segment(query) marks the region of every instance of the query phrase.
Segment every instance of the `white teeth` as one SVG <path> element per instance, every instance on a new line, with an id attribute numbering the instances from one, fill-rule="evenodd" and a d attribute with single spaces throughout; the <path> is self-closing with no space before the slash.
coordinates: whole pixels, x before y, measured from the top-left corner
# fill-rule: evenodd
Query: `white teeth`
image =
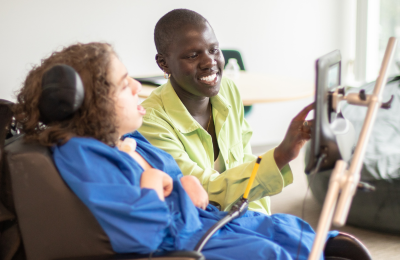
<path id="1" fill-rule="evenodd" d="M 200 80 L 205 81 L 214 81 L 217 75 L 218 74 L 214 74 L 204 77 L 200 78 Z"/>

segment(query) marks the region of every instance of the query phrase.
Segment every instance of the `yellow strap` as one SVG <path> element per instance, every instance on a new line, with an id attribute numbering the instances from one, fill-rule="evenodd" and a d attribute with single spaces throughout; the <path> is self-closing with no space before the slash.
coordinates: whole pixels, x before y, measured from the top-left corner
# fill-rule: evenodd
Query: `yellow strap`
<path id="1" fill-rule="evenodd" d="M 259 165 L 261 161 L 262 157 L 260 155 L 257 159 L 252 171 L 252 173 L 250 177 L 249 182 L 246 188 L 245 192 L 243 196 L 244 199 L 247 199 L 248 196 L 253 183 L 259 167 Z"/>

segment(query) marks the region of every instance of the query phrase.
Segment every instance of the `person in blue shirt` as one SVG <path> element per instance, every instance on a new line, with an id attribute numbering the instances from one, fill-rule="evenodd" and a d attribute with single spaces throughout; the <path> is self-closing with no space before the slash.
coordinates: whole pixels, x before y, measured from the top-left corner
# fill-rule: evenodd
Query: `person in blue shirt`
<path id="1" fill-rule="evenodd" d="M 91 211 L 109 238 L 114 251 L 120 253 L 148 253 L 156 251 L 192 250 L 208 229 L 227 214 L 208 204 L 208 197 L 197 178 L 190 176 L 184 176 L 173 158 L 165 152 L 153 146 L 136 130 L 140 127 L 145 110 L 139 103 L 138 93 L 141 88 L 140 84 L 128 76 L 128 72 L 115 53 L 110 45 L 103 43 L 90 43 L 73 45 L 53 54 L 36 67 L 30 71 L 18 96 L 18 102 L 15 109 L 16 120 L 22 127 L 28 140 L 35 140 L 44 145 L 52 147 L 54 161 L 64 181 Z M 314 232 L 308 224 L 295 216 L 280 214 L 269 216 L 249 210 L 245 215 L 232 221 L 218 231 L 206 245 L 202 252 L 207 259 L 307 259 L 314 237 Z M 83 103 L 74 115 L 62 121 L 43 124 L 38 106 L 40 99 L 42 75 L 55 64 L 65 64 L 74 68 L 81 77 L 84 87 L 84 98 Z M 330 232 L 330 237 L 337 235 L 337 232 Z"/>

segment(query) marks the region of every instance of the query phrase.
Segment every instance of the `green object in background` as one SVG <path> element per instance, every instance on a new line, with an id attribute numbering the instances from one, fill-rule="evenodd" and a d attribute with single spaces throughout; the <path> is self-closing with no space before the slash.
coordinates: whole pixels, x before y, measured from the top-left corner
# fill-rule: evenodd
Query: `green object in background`
<path id="1" fill-rule="evenodd" d="M 236 50 L 221 50 L 225 60 L 225 65 L 226 67 L 227 61 L 231 58 L 232 58 L 236 59 L 241 70 L 245 71 L 245 67 L 241 56 L 240 52 Z"/>
<path id="2" fill-rule="evenodd" d="M 245 117 L 252 111 L 253 107 L 252 105 L 248 106 L 244 106 L 244 115 Z"/>
<path id="3" fill-rule="evenodd" d="M 245 71 L 245 68 L 242 57 L 239 51 L 235 50 L 221 50 L 224 57 L 224 58 L 226 63 L 229 59 L 232 58 L 236 59 L 238 64 L 240 68 L 240 70 Z M 244 106 L 244 116 L 246 117 L 252 110 L 253 106 L 251 105 L 249 106 Z M 227 63 L 224 64 L 226 65 Z"/>

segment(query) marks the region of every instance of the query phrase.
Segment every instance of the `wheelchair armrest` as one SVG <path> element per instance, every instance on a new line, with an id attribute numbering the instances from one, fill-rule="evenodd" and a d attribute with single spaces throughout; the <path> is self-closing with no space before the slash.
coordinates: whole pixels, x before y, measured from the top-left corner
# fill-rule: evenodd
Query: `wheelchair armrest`
<path id="1" fill-rule="evenodd" d="M 358 239 L 353 236 L 343 232 L 340 232 L 338 236 L 331 238 L 327 241 L 325 246 L 324 255 L 326 260 L 354 259 L 361 260 L 372 260 L 372 257 L 369 252 L 367 248 Z"/>
<path id="2" fill-rule="evenodd" d="M 172 252 L 155 253 L 151 255 L 147 254 L 117 254 L 113 255 L 93 256 L 82 257 L 68 258 L 56 259 L 59 260 L 132 260 L 143 260 L 154 259 L 177 260 L 205 260 L 205 257 L 201 253 L 194 251 L 170 251 Z"/>

